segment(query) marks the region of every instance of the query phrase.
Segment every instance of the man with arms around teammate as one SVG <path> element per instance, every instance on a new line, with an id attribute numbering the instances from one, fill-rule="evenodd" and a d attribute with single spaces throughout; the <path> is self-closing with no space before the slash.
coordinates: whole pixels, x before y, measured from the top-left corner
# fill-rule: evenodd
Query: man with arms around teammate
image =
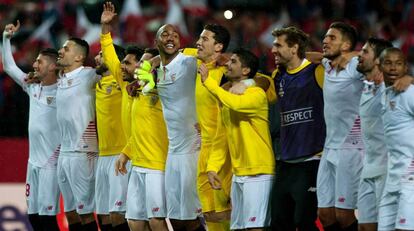
<path id="1" fill-rule="evenodd" d="M 276 153 L 276 168 L 272 199 L 272 229 L 281 231 L 298 230 L 318 230 L 315 223 L 317 216 L 316 177 L 326 135 L 323 113 L 323 94 L 322 90 L 323 84 L 324 70 L 321 65 L 311 63 L 305 57 L 305 52 L 309 42 L 308 36 L 302 31 L 294 27 L 289 27 L 280 29 L 276 29 L 271 33 L 275 38 L 272 49 L 275 58 L 275 62 L 278 67 L 274 73 L 274 78 L 281 117 L 280 137 L 281 147 L 281 153 Z"/>
<path id="2" fill-rule="evenodd" d="M 18 20 L 16 25 L 10 24 L 6 25 L 3 35 L 2 60 L 5 72 L 29 95 L 30 104 L 29 119 L 29 156 L 26 183 L 26 199 L 27 203 L 29 220 L 34 230 L 44 230 L 59 231 L 56 216 L 59 210 L 59 196 L 60 192 L 58 187 L 56 169 L 60 145 L 60 135 L 56 117 L 57 64 L 56 63 L 58 55 L 56 50 L 49 48 L 40 51 L 38 56 L 33 64 L 34 72 L 34 77 L 38 79 L 40 83 L 27 84 L 25 80 L 27 74 L 22 71 L 16 64 L 13 58 L 10 40 L 14 33 L 18 32 L 21 23 Z"/>
<path id="3" fill-rule="evenodd" d="M 205 65 L 201 65 L 198 70 L 201 76 L 202 81 L 207 89 L 218 98 L 222 105 L 218 131 L 225 134 L 225 139 L 214 140 L 213 150 L 209 157 L 207 168 L 210 185 L 215 189 L 221 189 L 221 180 L 217 173 L 219 172 L 227 158 L 231 159 L 233 175 L 231 194 L 232 203 L 231 222 L 231 229 L 244 230 L 242 229 L 262 230 L 270 225 L 269 209 L 268 204 L 273 176 L 274 166 L 274 160 L 269 129 L 268 112 L 268 102 L 265 91 L 258 87 L 251 87 L 246 90 L 243 95 L 235 95 L 220 87 L 208 74 L 208 69 Z M 226 76 L 231 83 L 228 87 L 243 80 L 254 77 L 258 67 L 258 58 L 246 49 L 235 50 L 228 63 Z M 260 149 L 260 158 L 257 154 Z"/>

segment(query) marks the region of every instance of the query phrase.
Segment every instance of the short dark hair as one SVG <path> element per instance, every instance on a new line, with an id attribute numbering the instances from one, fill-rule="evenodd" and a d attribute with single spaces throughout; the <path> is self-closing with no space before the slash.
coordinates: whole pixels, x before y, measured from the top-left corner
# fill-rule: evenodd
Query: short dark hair
<path id="1" fill-rule="evenodd" d="M 367 44 L 373 48 L 374 52 L 374 54 L 375 58 L 379 58 L 380 54 L 381 56 L 382 51 L 386 49 L 387 48 L 393 47 L 392 43 L 391 42 L 387 40 L 374 37 L 371 37 L 367 39 Z"/>
<path id="2" fill-rule="evenodd" d="M 46 48 L 42 49 L 39 53 L 40 55 L 47 56 L 52 61 L 55 63 L 57 62 L 58 56 L 58 51 L 56 49 L 50 48 Z"/>
<path id="3" fill-rule="evenodd" d="M 219 43 L 223 45 L 223 50 L 222 48 L 221 53 L 224 53 L 228 47 L 230 40 L 230 34 L 228 30 L 224 27 L 220 25 L 216 24 L 208 24 L 204 26 L 204 30 L 207 30 L 213 32 L 214 34 L 213 38 L 214 38 L 216 43 Z"/>
<path id="4" fill-rule="evenodd" d="M 118 58 L 118 60 L 122 60 L 121 61 L 125 58 L 125 49 L 122 47 L 118 45 L 114 44 L 113 43 L 115 50 L 116 54 Z"/>
<path id="5" fill-rule="evenodd" d="M 146 48 L 145 50 L 144 48 L 144 53 L 149 53 L 153 56 L 155 57 L 155 56 L 159 55 L 159 53 L 158 49 L 152 48 Z"/>
<path id="6" fill-rule="evenodd" d="M 135 60 L 138 62 L 141 58 L 144 53 L 144 50 L 136 46 L 132 45 L 133 46 L 128 46 L 126 49 L 126 53 L 127 55 L 130 54 L 135 56 Z"/>
<path id="7" fill-rule="evenodd" d="M 251 69 L 250 70 L 248 77 L 252 79 L 255 75 L 258 69 L 259 65 L 259 60 L 257 56 L 248 50 L 243 48 L 238 48 L 233 51 L 233 54 L 235 54 L 239 57 L 242 67 L 246 67 Z"/>
<path id="8" fill-rule="evenodd" d="M 76 37 L 72 37 L 67 40 L 72 41 L 80 47 L 82 52 L 85 57 L 85 59 L 88 57 L 89 53 L 89 44 L 84 40 Z"/>
<path id="9" fill-rule="evenodd" d="M 356 45 L 357 37 L 358 35 L 356 29 L 352 25 L 342 22 L 333 22 L 329 27 L 329 28 L 333 28 L 339 30 L 344 38 L 348 40 L 349 40 L 350 44 L 351 45 L 350 50 L 354 50 Z"/>
<path id="10" fill-rule="evenodd" d="M 275 37 L 280 37 L 278 36 L 286 35 L 286 42 L 290 48 L 296 44 L 298 45 L 298 57 L 302 59 L 305 58 L 306 54 L 306 50 L 308 46 L 309 42 L 309 37 L 306 33 L 299 29 L 295 27 L 284 27 L 286 28 L 278 29 L 274 29 L 271 34 Z"/>
<path id="11" fill-rule="evenodd" d="M 379 57 L 380 63 L 383 63 L 385 55 L 389 53 L 396 53 L 402 56 L 403 58 L 405 63 L 407 63 L 407 60 L 404 54 L 401 49 L 394 47 L 389 47 L 391 48 L 387 48 L 382 51 Z"/>

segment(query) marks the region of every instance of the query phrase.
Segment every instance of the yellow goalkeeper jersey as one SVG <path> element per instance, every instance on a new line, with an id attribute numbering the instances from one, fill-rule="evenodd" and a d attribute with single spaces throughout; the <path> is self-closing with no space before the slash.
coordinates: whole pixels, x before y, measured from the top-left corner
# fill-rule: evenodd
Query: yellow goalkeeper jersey
<path id="1" fill-rule="evenodd" d="M 99 143 L 99 156 L 105 156 L 119 154 L 122 150 L 126 143 L 126 139 L 125 134 L 122 128 L 123 127 L 118 125 L 121 120 L 121 102 L 122 100 L 120 87 L 117 83 L 113 75 L 111 75 L 102 77 L 100 81 L 96 85 L 96 108 L 97 128 Z"/>
<path id="2" fill-rule="evenodd" d="M 125 134 L 125 137 L 129 138 L 131 133 L 131 110 L 132 102 L 133 98 L 128 95 L 126 88 L 128 82 L 123 80 L 122 78 L 121 63 L 116 54 L 115 49 L 113 45 L 113 41 L 110 33 L 102 34 L 100 39 L 102 52 L 103 54 L 104 62 L 107 66 L 110 71 L 113 75 L 116 81 L 119 85 L 121 89 L 122 95 L 122 99 L 121 120 L 122 128 Z"/>
<path id="3" fill-rule="evenodd" d="M 138 97 L 134 98 L 132 105 L 132 111 L 133 117 L 131 129 L 131 135 L 126 146 L 122 151 L 124 153 L 132 160 L 132 164 L 135 166 L 164 171 L 165 169 L 165 164 L 168 151 L 168 141 L 166 125 L 164 119 L 160 100 L 157 95 L 144 95 L 140 94 Z"/>

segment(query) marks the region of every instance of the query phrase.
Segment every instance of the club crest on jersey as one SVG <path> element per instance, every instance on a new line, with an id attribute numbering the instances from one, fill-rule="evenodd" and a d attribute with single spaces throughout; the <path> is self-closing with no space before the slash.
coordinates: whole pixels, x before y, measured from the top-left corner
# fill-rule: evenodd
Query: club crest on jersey
<path id="1" fill-rule="evenodd" d="M 107 95 L 111 94 L 112 90 L 112 86 L 108 86 L 106 89 L 106 94 L 109 94 Z"/>
<path id="2" fill-rule="evenodd" d="M 396 105 L 396 102 L 394 101 L 390 101 L 389 104 L 391 110 L 394 110 Z"/>
<path id="3" fill-rule="evenodd" d="M 156 104 L 158 100 L 158 96 L 151 96 L 150 101 L 150 103 L 152 106 Z"/>
<path id="4" fill-rule="evenodd" d="M 49 106 L 53 101 L 54 97 L 50 96 L 48 96 L 47 98 L 46 96 L 46 101 Z"/>

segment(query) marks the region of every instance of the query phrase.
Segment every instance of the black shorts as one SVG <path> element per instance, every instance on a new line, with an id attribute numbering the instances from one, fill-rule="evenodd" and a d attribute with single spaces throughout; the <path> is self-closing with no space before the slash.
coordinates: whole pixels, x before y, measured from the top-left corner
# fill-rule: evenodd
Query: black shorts
<path id="1" fill-rule="evenodd" d="M 315 222 L 317 218 L 317 206 L 316 183 L 318 168 L 319 164 L 319 160 L 312 160 L 298 163 L 289 163 L 281 161 L 276 161 L 276 169 L 273 187 L 271 197 L 272 230 L 289 231 L 309 231 L 319 230 L 316 225 Z"/>

